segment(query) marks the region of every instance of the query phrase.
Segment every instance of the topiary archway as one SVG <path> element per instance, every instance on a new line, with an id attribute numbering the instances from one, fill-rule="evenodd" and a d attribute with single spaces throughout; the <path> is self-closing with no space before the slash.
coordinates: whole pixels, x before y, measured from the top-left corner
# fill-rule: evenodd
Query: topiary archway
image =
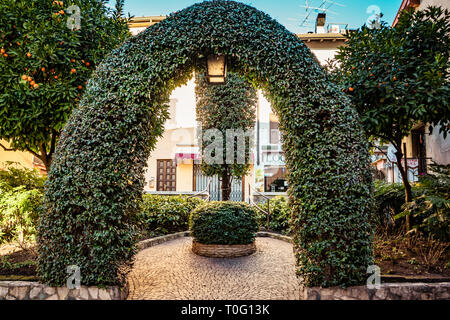
<path id="1" fill-rule="evenodd" d="M 306 46 L 293 34 L 263 12 L 237 2 L 216 0 L 196 4 L 176 13 L 129 40 L 111 54 L 95 71 L 78 109 L 74 111 L 62 134 L 49 175 L 45 201 L 46 207 L 38 226 L 39 272 L 45 282 L 56 285 L 66 284 L 66 266 L 75 265 L 81 267 L 82 284 L 113 284 L 121 281 L 121 267 L 130 261 L 134 253 L 135 236 L 132 219 L 141 198 L 144 168 L 168 115 L 166 103 L 172 90 L 190 79 L 195 69 L 202 68 L 206 54 L 227 54 L 232 72 L 243 75 L 265 91 L 279 117 L 287 166 L 295 250 L 299 273 L 308 286 L 352 285 L 363 282 L 367 266 L 372 263 L 371 230 L 368 221 L 371 187 L 367 146 L 356 112 L 339 88 L 328 81 L 327 76 Z"/>

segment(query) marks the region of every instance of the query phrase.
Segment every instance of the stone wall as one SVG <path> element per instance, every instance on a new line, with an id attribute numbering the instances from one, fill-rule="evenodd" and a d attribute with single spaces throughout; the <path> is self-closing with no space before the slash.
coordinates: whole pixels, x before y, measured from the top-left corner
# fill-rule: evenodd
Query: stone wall
<path id="1" fill-rule="evenodd" d="M 15 281 L 0 281 L 0 300 L 121 300 L 125 299 L 128 293 L 128 288 L 120 288 L 117 286 L 111 286 L 104 289 L 93 287 L 81 286 L 80 289 L 69 289 L 66 287 L 51 287 L 37 282 Z"/>
<path id="2" fill-rule="evenodd" d="M 381 284 L 379 289 L 368 289 L 367 286 L 355 286 L 344 289 L 337 287 L 328 288 L 312 287 L 308 288 L 303 286 L 300 290 L 300 299 L 305 300 L 450 300 L 450 282 L 443 282 L 439 283 L 389 283 Z"/>

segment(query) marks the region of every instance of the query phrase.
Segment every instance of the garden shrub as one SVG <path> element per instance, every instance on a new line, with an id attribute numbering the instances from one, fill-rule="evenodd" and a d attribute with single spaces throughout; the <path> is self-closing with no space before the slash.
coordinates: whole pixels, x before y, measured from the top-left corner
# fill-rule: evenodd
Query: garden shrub
<path id="1" fill-rule="evenodd" d="M 44 211 L 39 221 L 39 272 L 45 284 L 64 285 L 67 278 L 66 267 L 75 264 L 82 268 L 82 284 L 116 284 L 120 279 L 119 266 L 130 264 L 135 251 L 136 234 L 132 221 L 138 211 L 144 184 L 144 172 L 149 156 L 162 132 L 167 118 L 170 94 L 176 88 L 191 79 L 193 72 L 206 64 L 206 55 L 221 54 L 228 56 L 229 71 L 242 76 L 264 91 L 279 119 L 286 161 L 289 201 L 292 214 L 292 230 L 298 273 L 306 286 L 355 285 L 365 283 L 367 266 L 372 264 L 372 228 L 369 223 L 372 183 L 369 167 L 369 146 L 356 112 L 349 99 L 329 78 L 305 44 L 283 26 L 264 13 L 250 6 L 235 2 L 214 0 L 198 3 L 170 15 L 165 19 L 126 41 L 122 47 L 113 51 L 97 68 L 89 81 L 78 108 L 74 110 L 59 139 L 47 182 Z"/>
<path id="2" fill-rule="evenodd" d="M 445 241 L 446 242 L 450 241 L 450 165 L 441 165 L 433 164 L 429 166 L 429 174 L 419 177 L 419 182 L 414 185 L 413 190 L 413 201 L 402 205 L 402 211 L 395 216 L 396 219 L 403 219 L 406 215 L 410 215 L 412 231 L 419 232 L 432 239 Z"/>
<path id="3" fill-rule="evenodd" d="M 22 187 L 27 190 L 39 189 L 43 191 L 44 184 L 46 177 L 40 175 L 36 169 L 29 169 L 22 166 L 17 163 L 13 162 L 7 162 L 5 168 L 0 170 L 0 182 L 3 186 L 3 188 L 9 188 Z"/>
<path id="4" fill-rule="evenodd" d="M 269 221 L 270 231 L 280 232 L 287 235 L 291 233 L 290 228 L 290 210 L 287 197 L 282 196 L 278 196 L 269 200 L 270 202 L 270 217 Z M 263 228 L 267 229 L 267 216 L 261 212 L 259 210 L 257 216 L 259 226 Z M 266 210 L 267 206 L 267 202 L 265 201 L 258 204 L 262 209 Z"/>
<path id="5" fill-rule="evenodd" d="M 40 176 L 37 171 L 21 167 L 11 163 L 4 169 L 0 170 L 0 243 L 17 242 L 21 243 L 35 240 L 36 228 L 40 207 L 42 205 L 44 177 Z"/>
<path id="6" fill-rule="evenodd" d="M 399 183 L 387 183 L 383 181 L 375 181 L 375 188 L 374 197 L 375 201 L 374 210 L 371 220 L 375 227 L 379 231 L 390 231 L 395 225 L 394 217 L 400 212 L 405 200 L 405 193 L 403 184 Z"/>
<path id="7" fill-rule="evenodd" d="M 159 236 L 171 233 L 185 231 L 189 229 L 189 218 L 191 211 L 204 202 L 204 201 L 198 198 L 189 198 L 181 196 L 170 196 L 148 195 L 149 194 L 143 196 L 143 201 L 142 208 L 137 217 L 137 222 L 144 235 L 148 237 Z"/>
<path id="8" fill-rule="evenodd" d="M 222 202 L 214 201 L 199 207 L 191 213 L 190 222 L 190 229 L 195 240 L 203 244 L 218 244 L 227 245 L 248 244 L 253 242 L 258 228 L 256 217 L 256 209 L 245 203 L 241 202 Z"/>

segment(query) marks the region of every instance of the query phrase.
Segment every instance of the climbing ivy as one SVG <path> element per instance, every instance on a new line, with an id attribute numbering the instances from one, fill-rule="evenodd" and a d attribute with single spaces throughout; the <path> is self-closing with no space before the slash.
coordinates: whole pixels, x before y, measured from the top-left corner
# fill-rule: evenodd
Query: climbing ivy
<path id="1" fill-rule="evenodd" d="M 46 209 L 39 222 L 39 273 L 46 283 L 63 285 L 67 280 L 67 265 L 79 265 L 83 284 L 115 284 L 123 278 L 123 265 L 127 265 L 135 252 L 135 229 L 131 221 L 139 206 L 144 184 L 144 169 L 168 116 L 167 109 L 170 92 L 191 79 L 193 71 L 202 67 L 208 54 L 224 54 L 228 56 L 231 71 L 241 75 L 264 90 L 279 118 L 287 166 L 293 238 L 299 274 L 307 286 L 355 285 L 365 282 L 367 266 L 372 264 L 371 229 L 368 220 L 370 209 L 372 185 L 369 168 L 368 145 L 357 115 L 348 98 L 328 77 L 304 43 L 276 21 L 257 9 L 237 2 L 216 0 L 199 3 L 171 15 L 166 19 L 127 41 L 100 64 L 89 81 L 80 105 L 73 113 L 63 131 L 49 175 L 45 197 Z"/>

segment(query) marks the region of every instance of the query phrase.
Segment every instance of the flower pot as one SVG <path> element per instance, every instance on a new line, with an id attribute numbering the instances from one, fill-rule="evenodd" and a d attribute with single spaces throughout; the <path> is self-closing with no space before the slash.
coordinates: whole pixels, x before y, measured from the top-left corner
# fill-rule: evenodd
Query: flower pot
<path id="1" fill-rule="evenodd" d="M 241 245 L 233 245 L 211 244 L 203 244 L 193 240 L 192 251 L 196 254 L 202 256 L 218 258 L 232 258 L 246 256 L 253 254 L 256 250 L 255 241 L 249 244 Z"/>

